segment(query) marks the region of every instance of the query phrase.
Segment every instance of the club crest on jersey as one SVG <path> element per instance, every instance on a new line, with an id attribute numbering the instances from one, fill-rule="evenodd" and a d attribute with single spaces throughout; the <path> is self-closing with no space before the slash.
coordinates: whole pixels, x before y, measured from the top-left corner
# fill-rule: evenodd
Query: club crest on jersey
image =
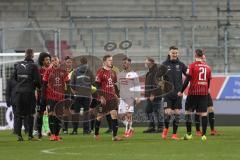
<path id="1" fill-rule="evenodd" d="M 180 71 L 180 65 L 176 65 L 176 71 Z"/>
<path id="2" fill-rule="evenodd" d="M 99 77 L 97 76 L 96 75 L 95 81 L 99 81 Z"/>
<path id="3" fill-rule="evenodd" d="M 166 67 L 168 68 L 166 69 L 171 70 L 171 67 L 169 66 Z"/>

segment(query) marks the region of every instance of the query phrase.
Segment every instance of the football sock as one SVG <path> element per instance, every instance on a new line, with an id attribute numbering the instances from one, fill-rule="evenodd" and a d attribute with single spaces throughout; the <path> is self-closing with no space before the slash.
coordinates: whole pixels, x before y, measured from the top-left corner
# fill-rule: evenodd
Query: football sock
<path id="1" fill-rule="evenodd" d="M 208 121 L 207 120 L 207 116 L 202 116 L 202 135 L 206 135 L 207 125 Z"/>
<path id="2" fill-rule="evenodd" d="M 209 122 L 211 130 L 214 130 L 214 125 L 215 117 L 214 112 L 210 112 L 212 113 L 209 113 L 208 117 L 209 115 L 208 119 L 209 117 Z"/>
<path id="3" fill-rule="evenodd" d="M 128 131 L 128 121 L 125 121 L 125 131 Z"/>
<path id="4" fill-rule="evenodd" d="M 51 134 L 55 134 L 55 128 L 54 121 L 54 117 L 51 115 L 49 115 L 49 127 Z"/>
<path id="5" fill-rule="evenodd" d="M 68 121 L 69 121 L 67 116 L 63 116 L 64 126 L 64 130 L 67 131 L 68 129 Z"/>
<path id="6" fill-rule="evenodd" d="M 94 129 L 95 120 L 93 118 L 93 121 L 92 119 L 90 123 L 92 124 L 90 124 L 91 126 L 90 125 L 91 129 L 91 130 L 95 130 Z"/>
<path id="7" fill-rule="evenodd" d="M 167 128 L 168 130 L 169 126 L 169 125 L 171 117 L 170 115 L 165 114 L 164 125 L 165 123 L 165 128 Z"/>
<path id="8" fill-rule="evenodd" d="M 190 114 L 186 114 L 185 117 L 186 122 L 185 122 L 188 136 L 189 135 L 191 135 L 192 129 L 192 119 Z"/>
<path id="9" fill-rule="evenodd" d="M 60 125 L 61 121 L 56 117 L 54 115 L 54 119 L 55 131 L 55 135 L 58 136 L 60 131 L 61 126 Z"/>
<path id="10" fill-rule="evenodd" d="M 108 114 L 107 113 L 106 118 L 108 125 L 109 129 L 112 130 L 112 119 L 110 114 Z"/>
<path id="11" fill-rule="evenodd" d="M 129 129 L 132 129 L 132 122 L 133 121 L 129 122 Z"/>
<path id="12" fill-rule="evenodd" d="M 28 135 L 29 137 L 33 137 L 33 128 L 34 118 L 31 114 L 29 117 L 28 115 Z"/>
<path id="13" fill-rule="evenodd" d="M 112 119 L 112 124 L 113 136 L 114 138 L 117 134 L 118 130 L 118 120 L 116 119 Z"/>
<path id="14" fill-rule="evenodd" d="M 78 128 L 78 122 L 72 122 L 73 127 L 73 131 L 76 132 L 77 132 Z"/>
<path id="15" fill-rule="evenodd" d="M 176 114 L 174 115 L 173 126 L 173 134 L 176 134 L 177 132 L 178 127 L 180 119 L 180 115 Z"/>
<path id="16" fill-rule="evenodd" d="M 40 112 L 38 116 L 37 114 L 37 126 L 38 134 L 41 135 L 42 131 L 43 120 L 43 116 Z"/>
<path id="17" fill-rule="evenodd" d="M 101 122 L 102 121 L 96 120 L 95 123 L 95 135 L 99 135 L 99 130 Z"/>
<path id="18" fill-rule="evenodd" d="M 196 131 L 200 131 L 200 116 L 197 114 L 195 114 L 195 119 Z"/>

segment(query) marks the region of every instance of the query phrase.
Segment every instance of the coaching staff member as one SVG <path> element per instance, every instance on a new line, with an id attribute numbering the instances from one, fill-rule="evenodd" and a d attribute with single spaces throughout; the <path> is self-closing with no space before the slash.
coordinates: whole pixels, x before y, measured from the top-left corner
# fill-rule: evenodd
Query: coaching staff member
<path id="1" fill-rule="evenodd" d="M 168 132 L 169 128 L 169 124 L 172 116 L 173 116 L 173 128 L 172 139 L 176 140 L 180 139 L 177 136 L 177 131 L 180 119 L 180 111 L 182 108 L 182 97 L 180 97 L 176 94 L 181 90 L 183 83 L 183 79 L 182 74 L 186 75 L 187 67 L 184 63 L 179 60 L 179 51 L 177 47 L 173 46 L 172 45 L 169 49 L 167 60 L 162 63 L 167 67 L 168 71 L 164 77 L 162 78 L 166 81 L 170 82 L 173 86 L 174 87 L 173 91 L 168 94 L 164 97 L 164 105 L 165 103 L 164 110 L 164 119 L 165 127 L 161 138 L 166 139 Z"/>
<path id="2" fill-rule="evenodd" d="M 24 61 L 19 62 L 14 65 L 14 71 L 13 78 L 17 81 L 16 88 L 16 97 L 15 101 L 16 107 L 16 111 L 17 121 L 16 130 L 18 138 L 18 141 L 23 141 L 22 135 L 21 132 L 22 125 L 22 121 L 24 117 L 27 117 L 29 129 L 28 134 L 29 140 L 34 140 L 32 133 L 33 131 L 33 119 L 34 119 L 33 115 L 35 112 L 36 101 L 35 94 L 35 89 L 41 87 L 40 76 L 37 65 L 35 65 L 33 60 L 34 54 L 33 50 L 31 49 L 27 49 L 25 53 L 25 57 Z"/>
<path id="3" fill-rule="evenodd" d="M 160 112 L 162 104 L 161 106 L 161 103 L 162 97 L 158 95 L 161 93 L 158 91 L 156 91 L 157 86 L 157 82 L 156 78 L 157 78 L 158 69 L 157 65 L 153 59 L 149 57 L 148 56 L 145 60 L 145 67 L 149 70 L 146 75 L 145 82 L 145 96 L 147 99 L 147 105 L 145 111 L 147 115 L 148 120 L 150 121 L 149 124 L 148 129 L 143 131 L 143 133 L 157 133 L 162 132 L 163 125 L 161 121 L 161 116 Z M 155 119 L 157 122 L 157 128 L 156 130 L 155 123 Z"/>

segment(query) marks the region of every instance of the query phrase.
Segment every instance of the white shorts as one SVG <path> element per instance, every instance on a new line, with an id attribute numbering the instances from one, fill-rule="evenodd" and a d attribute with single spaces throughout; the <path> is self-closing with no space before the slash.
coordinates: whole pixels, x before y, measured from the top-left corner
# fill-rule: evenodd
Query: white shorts
<path id="1" fill-rule="evenodd" d="M 134 108 L 133 103 L 135 102 L 131 103 L 125 103 L 127 102 L 121 99 L 118 107 L 118 114 L 124 114 L 129 112 L 132 113 L 134 112 Z"/>

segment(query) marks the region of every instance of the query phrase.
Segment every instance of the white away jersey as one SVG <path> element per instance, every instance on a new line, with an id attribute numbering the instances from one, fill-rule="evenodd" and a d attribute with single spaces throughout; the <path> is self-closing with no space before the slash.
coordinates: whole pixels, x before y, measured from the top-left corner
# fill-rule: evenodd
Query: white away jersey
<path id="1" fill-rule="evenodd" d="M 133 71 L 128 72 L 124 71 L 122 71 L 117 75 L 117 79 L 118 85 L 120 92 L 120 98 L 123 99 L 133 99 L 133 101 L 136 97 L 140 97 L 140 86 L 139 77 L 137 73 Z"/>

